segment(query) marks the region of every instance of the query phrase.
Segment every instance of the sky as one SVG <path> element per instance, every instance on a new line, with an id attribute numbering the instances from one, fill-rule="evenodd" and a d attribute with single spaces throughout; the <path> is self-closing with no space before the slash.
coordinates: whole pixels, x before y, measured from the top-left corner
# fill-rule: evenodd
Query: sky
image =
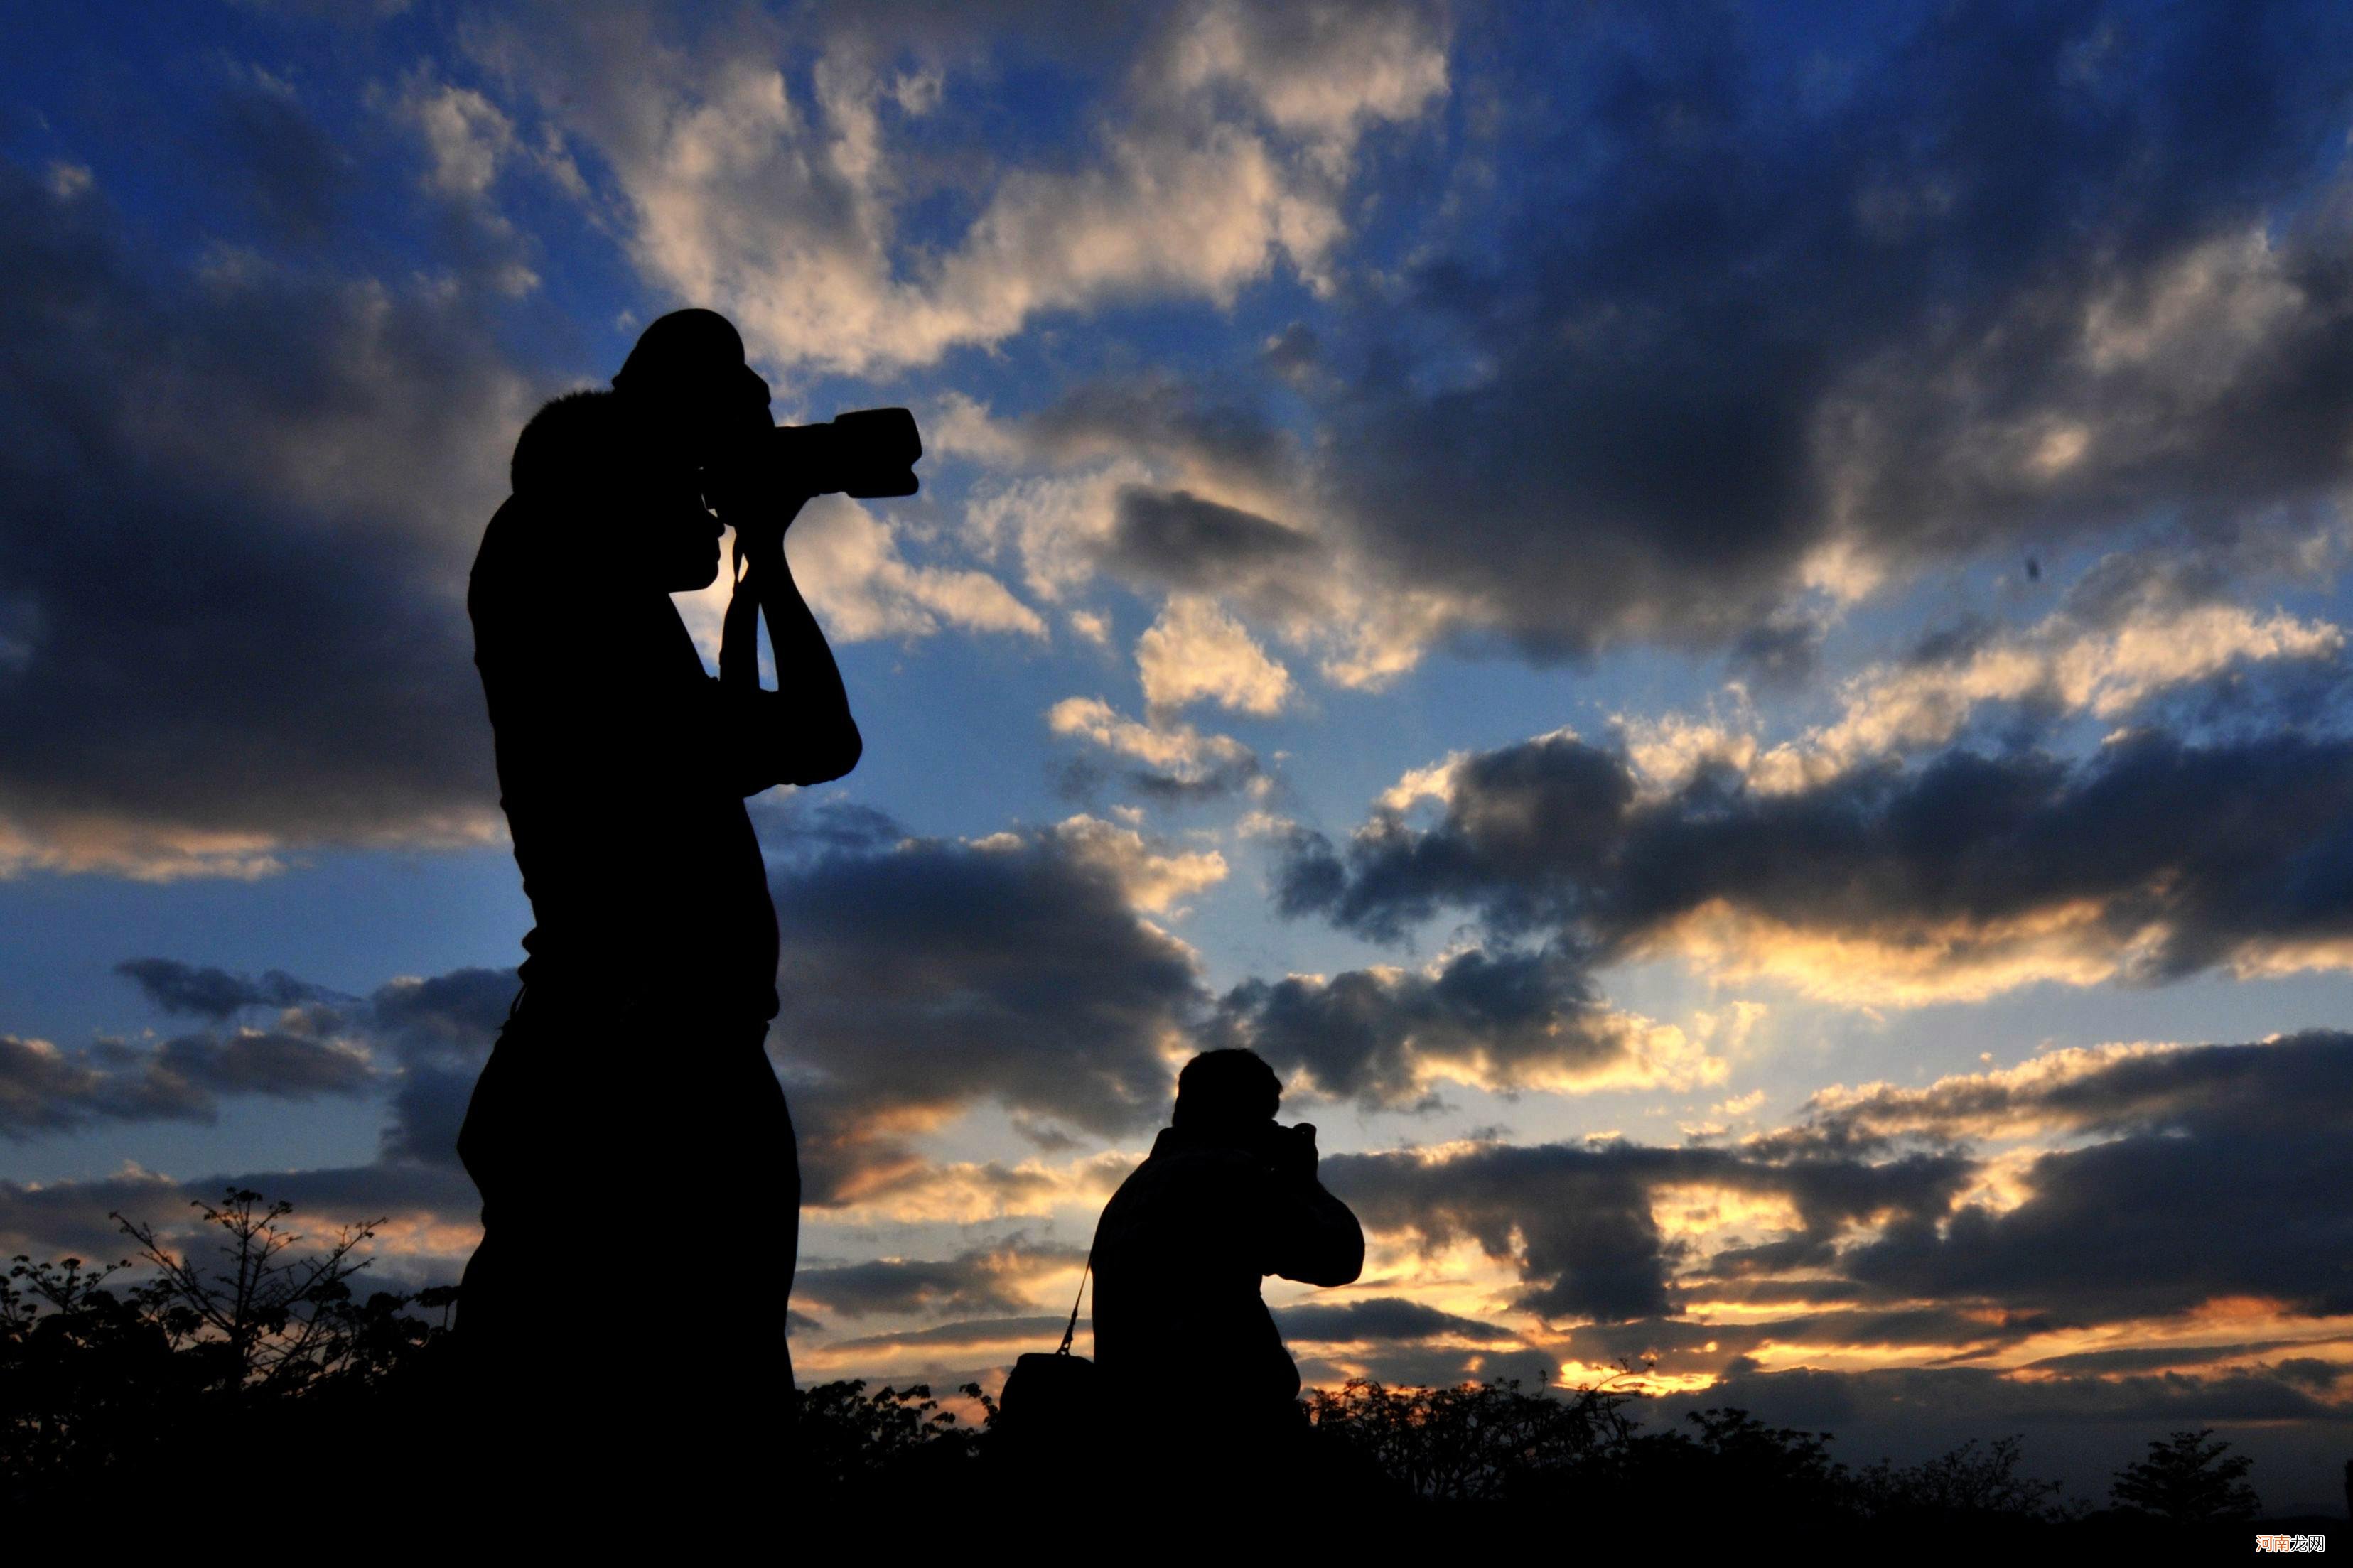
<path id="1" fill-rule="evenodd" d="M 2152 1436 L 2211 1425 L 2249 1455 L 2267 1508 L 2333 1507 L 2353 1432 L 2353 711 L 2344 584 L 2353 446 L 2353 14 L 2329 5 L 1101 5 L 70 4 L 12 9 L 0 142 L 0 1247 L 117 1257 L 110 1210 L 167 1222 L 232 1181 L 290 1199 L 314 1226 L 384 1216 L 373 1268 L 396 1284 L 452 1281 L 479 1232 L 453 1132 L 509 998 L 529 916 L 505 839 L 462 595 L 520 426 L 546 398 L 606 383 L 647 321 L 685 304 L 728 313 L 789 421 L 903 404 L 925 432 L 919 496 L 813 504 L 789 535 L 791 562 L 838 652 L 867 747 L 849 778 L 753 802 L 784 937 L 773 1056 L 795 1107 L 806 1183 L 793 1350 L 802 1378 L 984 1380 L 1058 1335 L 1099 1205 L 1148 1147 L 1192 1051 L 1241 1043 L 1274 1063 L 1371 1244 L 1356 1286 L 1267 1291 L 1308 1380 L 1593 1382 L 1630 1369 L 1658 1426 L 1712 1404 L 1835 1433 L 1851 1463 L 2022 1432 L 2028 1467 L 2091 1496 Z M 619 1126 L 580 1192 L 659 1182 Z M 723 588 L 680 605 L 713 655 Z M 652 1238 L 617 1234 L 603 1267 L 642 1269 Z M 632 1071 L 676 1071 L 676 1042 L 645 1040 Z"/>

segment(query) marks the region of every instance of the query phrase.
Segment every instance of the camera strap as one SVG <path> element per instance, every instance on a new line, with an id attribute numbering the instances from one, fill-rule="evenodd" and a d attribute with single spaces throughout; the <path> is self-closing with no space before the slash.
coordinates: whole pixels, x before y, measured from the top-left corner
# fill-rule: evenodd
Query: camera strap
<path id="1" fill-rule="evenodd" d="M 1056 1355 L 1070 1355 L 1081 1307 L 1083 1301 L 1091 1272 L 1095 1242 L 1091 1240 L 1090 1251 L 1085 1264 L 1082 1268 L 1082 1279 L 1066 1329 Z"/>

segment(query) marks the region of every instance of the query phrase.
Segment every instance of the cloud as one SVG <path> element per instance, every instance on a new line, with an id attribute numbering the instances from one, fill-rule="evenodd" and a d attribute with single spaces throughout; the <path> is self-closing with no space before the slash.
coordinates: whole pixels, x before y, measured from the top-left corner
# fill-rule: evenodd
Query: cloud
<path id="1" fill-rule="evenodd" d="M 1725 1067 L 1681 1029 L 1607 1007 L 1582 966 L 1560 952 L 1520 952 L 1470 949 L 1417 973 L 1390 967 L 1351 971 L 1332 978 L 1293 975 L 1277 982 L 1251 979 L 1233 987 L 1219 1002 L 1215 1026 L 1224 1040 L 1253 1048 L 1282 1070 L 1304 1069 L 1314 1091 L 1375 1109 L 1414 1109 L 1433 1103 L 1436 1083 L 1451 1081 L 1509 1094 L 1525 1089 L 1565 1094 L 1641 1087 L 1688 1088 L 1721 1079 Z"/>
<path id="2" fill-rule="evenodd" d="M 69 1131 L 100 1122 L 214 1121 L 223 1098 L 255 1096 L 299 1101 L 322 1097 L 358 1098 L 377 1092 L 387 1079 L 375 1060 L 365 1018 L 347 1016 L 339 1005 L 355 1001 L 275 970 L 255 978 L 157 958 L 125 961 L 116 971 L 135 980 L 150 1003 L 167 1015 L 195 1015 L 215 1027 L 149 1043 L 103 1036 L 84 1047 L 62 1048 L 47 1040 L 0 1034 L 0 1136 L 19 1139 Z M 236 1014 L 263 1008 L 276 1015 L 267 1025 L 229 1025 Z"/>
<path id="3" fill-rule="evenodd" d="M 364 999 L 342 994 L 275 970 L 257 978 L 160 958 L 124 961 L 116 970 L 136 981 L 149 1003 L 166 1015 L 202 1016 L 212 1027 L 156 1041 L 100 1037 L 86 1047 L 62 1048 L 46 1040 L 0 1035 L 0 1135 L 19 1139 L 73 1131 L 100 1122 L 214 1121 L 225 1098 L 252 1096 L 300 1101 L 322 1097 L 364 1098 L 390 1092 L 392 1118 L 384 1133 L 385 1157 L 454 1166 L 457 1128 L 481 1064 L 516 993 L 514 972 L 470 969 L 429 978 L 397 978 Z M 239 1014 L 269 1013 L 267 1022 L 234 1023 Z"/>
<path id="4" fill-rule="evenodd" d="M 503 164 L 518 155 L 520 145 L 512 121 L 480 91 L 419 76 L 410 81 L 400 108 L 425 137 L 432 161 L 429 181 L 433 187 L 448 195 L 480 198 L 487 194 Z"/>
<path id="5" fill-rule="evenodd" d="M 1017 1237 L 1002 1245 L 967 1251 L 948 1259 L 931 1261 L 889 1258 L 801 1269 L 794 1279 L 795 1299 L 841 1318 L 858 1320 L 872 1316 L 982 1314 L 1017 1316 L 1032 1307 L 1029 1288 L 1042 1279 L 1065 1275 L 1085 1254 L 1069 1247 L 1032 1247 Z"/>
<path id="6" fill-rule="evenodd" d="M 0 405 L 16 434 L 0 457 L 5 653 L 1 670 L 0 873 L 38 868 L 151 876 L 265 873 L 305 844 L 480 843 L 496 831 L 490 763 L 459 595 L 473 529 L 503 494 L 502 451 L 527 400 L 523 383 L 498 358 L 469 298 L 303 271 L 225 249 L 192 277 L 136 262 L 107 205 L 87 195 L 62 201 L 11 164 L 0 169 Z"/>
<path id="7" fill-rule="evenodd" d="M 1335 1155 L 1324 1161 L 1324 1180 L 1371 1231 L 1415 1236 L 1429 1249 L 1470 1241 L 1490 1258 L 1510 1263 L 1525 1285 L 1514 1305 L 1548 1320 L 1586 1319 L 1605 1322 L 1672 1316 L 1682 1310 L 1677 1268 L 1692 1247 L 1663 1229 L 1656 1205 L 1663 1190 L 1694 1186 L 1769 1197 L 1787 1206 L 1790 1226 L 1785 1262 L 1827 1259 L 1830 1240 L 1848 1226 L 1899 1215 L 1941 1215 L 1969 1172 L 1969 1162 L 1951 1153 L 1915 1153 L 1881 1163 L 1825 1159 L 1774 1163 L 1707 1148 L 1671 1149 L 1604 1142 L 1592 1146 L 1475 1144 L 1392 1153 Z"/>
<path id="8" fill-rule="evenodd" d="M 2353 1125 L 2353 1099 L 2343 1088 L 2353 1037 L 2318 1030 L 2260 1047 L 2210 1047 L 2179 1053 L 2121 1057 L 2105 1069 L 2039 1095 L 2095 1126 L 2129 1128 L 2118 1137 L 2040 1154 L 2021 1175 L 2030 1195 L 2011 1208 L 1968 1205 L 1938 1226 L 1898 1226 L 1852 1256 L 1846 1270 L 1876 1289 L 1949 1299 L 1992 1298 L 2052 1312 L 2153 1315 L 2183 1311 L 2221 1295 L 2242 1294 L 2277 1303 L 2284 1312 L 2320 1316 L 2353 1313 L 2353 1287 L 2333 1261 L 2353 1239 L 2353 1223 L 2314 1194 L 2337 1192 L 2353 1176 L 2345 1134 Z"/>
<path id="9" fill-rule="evenodd" d="M 1167 800 L 1198 800 L 1217 797 L 1257 785 L 1264 777 L 1256 753 L 1240 742 L 1224 735 L 1205 735 L 1185 723 L 1147 724 L 1122 717 L 1102 699 L 1074 697 L 1057 703 L 1047 713 L 1048 727 L 1056 735 L 1079 737 L 1139 764 L 1125 774 L 1128 784 L 1142 794 Z"/>
<path id="10" fill-rule="evenodd" d="M 2026 750 L 1998 755 L 1950 750 L 1918 766 L 1859 769 L 1779 794 L 1749 788 L 1721 768 L 1702 768 L 1672 791 L 1647 790 L 1627 758 L 1563 732 L 1461 758 L 1409 780 L 1340 850 L 1320 835 L 1292 829 L 1280 864 L 1279 901 L 1286 913 L 1323 913 L 1343 927 L 1388 940 L 1450 906 L 1472 910 L 1496 933 L 1559 932 L 1607 958 L 1675 952 L 1723 978 L 1778 977 L 1824 1001 L 1905 1005 L 1990 994 L 2031 982 L 2166 981 L 2220 966 L 2242 974 L 2344 965 L 2352 952 L 2341 876 L 2353 754 L 2344 741 L 2287 731 L 2196 746 L 2154 731 L 2127 731 L 2081 762 Z M 1408 815 L 1423 797 L 1443 802 L 1434 824 L 1419 826 Z"/>
<path id="11" fill-rule="evenodd" d="M 1347 332 L 1320 356 L 1344 369 L 1316 403 L 1331 465 L 1323 487 L 1357 558 L 1443 598 L 1436 632 L 1498 637 L 1540 660 L 1637 639 L 1704 647 L 1748 643 L 1803 604 L 1835 605 L 1933 563 L 2023 540 L 2076 539 L 2168 518 L 2181 533 L 2225 536 L 2334 517 L 2353 386 L 2353 276 L 2343 268 L 2343 153 L 2315 168 L 2304 149 L 2335 142 L 2344 73 L 2309 63 L 2343 44 L 2343 18 L 2323 6 L 2253 16 L 1993 10 L 1939 13 L 1848 44 L 1843 69 L 1768 48 L 1737 13 L 1675 5 L 1515 28 L 1483 90 L 1525 107 L 1476 144 L 1505 178 L 1460 183 L 1389 288 L 1353 296 Z"/>
<path id="12" fill-rule="evenodd" d="M 943 161 L 929 124 L 963 124 L 965 64 L 979 48 L 968 17 L 802 18 L 807 31 L 744 12 L 712 19 L 600 10 L 533 25 L 516 20 L 479 30 L 476 51 L 602 156 L 624 207 L 633 262 L 658 289 L 727 310 L 760 352 L 784 364 L 857 373 L 934 360 L 955 345 L 997 343 L 1043 315 L 1167 296 L 1224 304 L 1282 265 L 1316 280 L 1345 226 L 1338 207 L 1356 148 L 1370 125 L 1418 119 L 1446 88 L 1442 31 L 1417 9 L 1399 6 L 1301 26 L 1271 8 L 1209 5 L 1169 11 L 1128 62 L 1093 61 L 1125 89 L 1104 103 L 1076 165 L 1003 163 L 974 152 Z M 954 180 L 972 209 L 936 244 L 910 232 L 911 207 Z M 1130 40 L 1053 14 L 1029 17 L 1029 31 Z M 781 66 L 803 49 L 814 56 L 804 89 Z M 881 61 L 913 53 L 915 69 L 894 72 Z"/>
<path id="13" fill-rule="evenodd" d="M 1009 1346 L 1058 1342 L 1067 1318 L 1042 1316 L 985 1318 L 829 1342 L 824 1348 L 828 1354 L 913 1349 L 926 1350 L 997 1350 Z M 1082 1335 L 1092 1332 L 1092 1321 L 1082 1316 L 1078 1321 L 1078 1332 Z"/>
<path id="14" fill-rule="evenodd" d="M 1104 567 L 1125 579 L 1193 592 L 1237 592 L 1271 609 L 1311 613 L 1318 605 L 1296 581 L 1329 563 L 1329 549 L 1312 535 L 1250 512 L 1208 500 L 1183 489 L 1165 492 L 1133 485 L 1116 491 L 1113 526 L 1101 553 Z"/>
<path id="15" fill-rule="evenodd" d="M 1384 1297 L 1335 1303 L 1312 1303 L 1284 1308 L 1275 1314 L 1276 1322 L 1287 1341 L 1326 1344 L 1417 1342 L 1443 1338 L 1517 1342 L 1516 1331 L 1449 1313 L 1406 1298 Z"/>
<path id="16" fill-rule="evenodd" d="M 1613 1140 L 1528 1146 L 1481 1142 L 1325 1158 L 1324 1176 L 1382 1242 L 1409 1241 L 1461 1272 L 1451 1249 L 1467 1247 L 1518 1277 L 1516 1308 L 1574 1323 L 1577 1353 L 1594 1364 L 1657 1354 L 1662 1373 L 1722 1377 L 1747 1367 L 1884 1363 L 1888 1350 L 1943 1363 L 1987 1360 L 2083 1379 L 2191 1368 L 2340 1336 L 2353 1302 L 2337 1262 L 2348 1242 L 2341 1205 L 2353 1036 L 2316 1031 L 2258 1044 L 2110 1049 L 1908 1089 L 1825 1089 L 1797 1122 L 1724 1147 L 1658 1147 Z M 1977 1139 L 2040 1140 L 2016 1155 L 1979 1156 Z"/>
<path id="17" fill-rule="evenodd" d="M 1215 855 L 1159 855 L 1136 834 L 1082 816 L 1051 831 L 997 834 L 976 842 L 906 837 L 886 846 L 827 851 L 772 866 L 771 882 L 783 933 L 779 986 L 784 1008 L 771 1037 L 804 1131 L 802 1162 L 812 1204 L 842 1204 L 922 1167 L 902 1139 L 976 1104 L 992 1102 L 1103 1135 L 1154 1125 L 1165 1111 L 1201 988 L 1192 952 L 1139 915 L 1224 875 Z"/>
<path id="18" fill-rule="evenodd" d="M 2113 556 L 2089 573 L 2065 608 L 2015 632 L 1968 624 L 1926 640 L 1901 663 L 1871 666 L 1841 682 L 1841 717 L 1794 740 L 1764 748 L 1748 736 L 1715 734 L 1712 744 L 1660 755 L 1659 745 L 1689 727 L 1635 721 L 1636 754 L 1656 783 L 1677 784 L 1704 761 L 1731 761 L 1760 790 L 1795 791 L 1852 769 L 1936 749 L 1958 738 L 1980 710 L 1997 705 L 2118 722 L 2166 696 L 2254 665 L 2301 664 L 2337 676 L 2346 637 L 2340 626 L 2275 611 L 2264 615 L 2204 596 L 2215 585 L 2185 584 L 2148 561 Z"/>
<path id="19" fill-rule="evenodd" d="M 292 84 L 258 67 L 223 63 L 216 68 L 224 76 L 206 117 L 215 156 L 189 160 L 194 177 L 215 184 L 230 202 L 251 216 L 264 234 L 290 244 L 315 244 L 328 236 L 360 180 L 353 158 L 307 112 Z"/>
<path id="20" fill-rule="evenodd" d="M 276 970 L 257 979 L 208 966 L 192 966 L 171 959 L 151 958 L 126 960 L 115 966 L 115 973 L 132 979 L 151 1004 L 170 1015 L 192 1014 L 223 1022 L 238 1011 L 254 1007 L 283 1008 L 335 1000 L 337 994 Z"/>
<path id="21" fill-rule="evenodd" d="M 255 1094 L 297 1101 L 322 1096 L 353 1096 L 372 1091 L 377 1081 L 365 1050 L 350 1042 L 280 1030 L 245 1028 L 174 1037 L 151 1049 L 110 1040 L 69 1051 L 46 1041 L 0 1034 L 0 1135 L 14 1139 L 61 1132 L 105 1121 L 213 1121 L 223 1096 Z"/>
<path id="22" fill-rule="evenodd" d="M 1171 711 L 1206 699 L 1231 710 L 1264 717 L 1280 711 L 1292 693 L 1290 672 L 1264 653 L 1239 623 L 1208 601 L 1183 595 L 1172 597 L 1137 643 L 1137 663 L 1146 702 L 1155 712 Z"/>

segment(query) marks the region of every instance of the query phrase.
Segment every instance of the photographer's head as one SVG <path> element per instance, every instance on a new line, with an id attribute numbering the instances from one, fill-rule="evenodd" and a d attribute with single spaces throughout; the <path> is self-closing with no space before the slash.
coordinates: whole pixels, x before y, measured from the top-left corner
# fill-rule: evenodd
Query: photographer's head
<path id="1" fill-rule="evenodd" d="M 651 493 L 634 498 L 650 526 L 649 571 L 667 592 L 690 591 L 707 586 L 718 574 L 721 527 L 705 506 L 699 475 L 729 447 L 771 428 L 768 384 L 747 365 L 742 338 L 726 318 L 708 310 L 688 309 L 664 315 L 649 325 L 613 379 L 617 398 L 635 437 L 649 447 L 646 479 Z"/>
<path id="2" fill-rule="evenodd" d="M 1181 1069 L 1172 1124 L 1181 1131 L 1214 1140 L 1240 1140 L 1263 1129 L 1279 1110 L 1282 1086 L 1272 1068 L 1254 1052 L 1245 1048 L 1225 1048 L 1197 1055 Z"/>

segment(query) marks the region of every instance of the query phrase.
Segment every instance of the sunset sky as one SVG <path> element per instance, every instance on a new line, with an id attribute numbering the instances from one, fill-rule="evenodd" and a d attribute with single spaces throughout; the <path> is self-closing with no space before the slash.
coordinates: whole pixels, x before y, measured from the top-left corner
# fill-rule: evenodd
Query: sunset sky
<path id="1" fill-rule="evenodd" d="M 2250 1455 L 2268 1509 L 2332 1508 L 2353 1434 L 2353 11 L 2338 5 L 871 4 L 818 6 L 59 1 L 9 8 L 0 155 L 0 1252 L 121 1257 L 109 1210 L 168 1220 L 232 1180 L 293 1200 L 312 1225 L 385 1215 L 375 1270 L 410 1286 L 454 1280 L 477 1233 L 453 1132 L 506 1003 L 529 914 L 504 836 L 462 593 L 519 426 L 544 398 L 607 381 L 646 321 L 687 303 L 727 312 L 791 420 L 903 403 L 925 431 L 921 496 L 811 506 L 788 549 L 839 658 L 868 749 L 844 782 L 754 802 L 784 935 L 774 1058 L 793 1100 L 807 1186 L 793 1344 L 800 1375 L 962 1383 L 1054 1342 L 1100 1205 L 1165 1121 L 1176 1065 L 1209 1044 L 1250 1044 L 1275 1065 L 1372 1242 L 1359 1285 L 1268 1289 L 1307 1378 L 1591 1380 L 1649 1362 L 1655 1426 L 1706 1404 L 1833 1432 L 1851 1463 L 2024 1432 L 2028 1468 L 2091 1495 L 2151 1436 L 2212 1425 Z M 582 1277 L 653 1288 L 660 1237 L 618 1235 Z M 578 1191 L 662 1181 L 623 1124 Z M 681 606 L 714 653 L 722 589 Z"/>

